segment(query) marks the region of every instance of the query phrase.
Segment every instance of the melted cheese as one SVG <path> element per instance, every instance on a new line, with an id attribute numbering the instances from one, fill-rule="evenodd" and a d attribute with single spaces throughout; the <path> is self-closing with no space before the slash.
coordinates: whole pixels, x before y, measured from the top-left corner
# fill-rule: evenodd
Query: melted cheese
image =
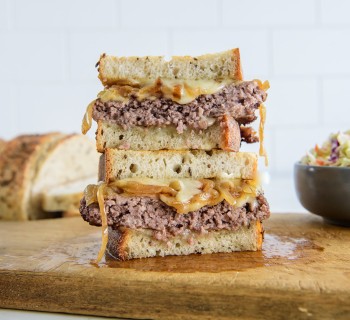
<path id="1" fill-rule="evenodd" d="M 192 179 L 180 179 L 182 180 L 177 180 L 177 184 L 179 185 L 179 189 L 175 197 L 176 200 L 183 203 L 187 202 L 193 197 L 196 195 L 201 193 L 201 190 L 202 184 L 200 181 Z M 171 187 L 174 182 L 170 184 Z"/>
<path id="2" fill-rule="evenodd" d="M 132 94 L 134 96 L 140 101 L 147 99 L 156 99 L 162 97 L 172 100 L 180 104 L 186 104 L 191 102 L 201 95 L 206 94 L 213 94 L 219 91 L 229 84 L 233 82 L 233 81 L 229 79 L 221 81 L 209 80 L 187 80 L 165 79 L 160 79 L 160 78 L 155 81 L 146 80 L 138 83 L 139 84 L 125 85 L 115 85 L 105 89 L 104 91 L 100 92 L 98 96 L 102 102 L 113 101 L 117 101 L 126 102 Z"/>

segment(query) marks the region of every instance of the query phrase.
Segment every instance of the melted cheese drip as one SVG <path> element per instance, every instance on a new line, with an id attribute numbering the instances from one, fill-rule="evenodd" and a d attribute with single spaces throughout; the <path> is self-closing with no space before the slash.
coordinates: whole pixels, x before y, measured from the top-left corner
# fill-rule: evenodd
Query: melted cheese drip
<path id="1" fill-rule="evenodd" d="M 81 130 L 83 134 L 86 134 L 90 129 L 92 125 L 92 113 L 95 102 L 95 100 L 88 105 L 88 106 L 84 115 L 82 122 Z"/>
<path id="2" fill-rule="evenodd" d="M 104 200 L 105 186 L 107 186 L 103 183 L 98 187 L 97 192 L 97 197 L 100 211 L 102 228 L 102 241 L 100 249 L 97 257 L 95 263 L 99 263 L 103 257 L 107 246 L 108 240 L 108 229 L 107 216 L 105 211 Z"/>
<path id="3" fill-rule="evenodd" d="M 175 191 L 176 190 L 178 191 L 175 197 L 176 200 L 183 203 L 187 202 L 194 196 L 201 193 L 201 190 L 202 184 L 200 181 L 192 179 L 183 179 L 175 181 L 177 185 L 178 183 L 179 191 L 176 187 Z M 170 183 L 171 188 L 173 186 L 174 182 Z"/>
<path id="4" fill-rule="evenodd" d="M 260 115 L 259 132 L 259 140 L 260 142 L 259 155 L 265 157 L 265 166 L 268 166 L 268 158 L 264 145 L 264 129 L 266 118 L 266 108 L 262 103 L 259 108 Z"/>

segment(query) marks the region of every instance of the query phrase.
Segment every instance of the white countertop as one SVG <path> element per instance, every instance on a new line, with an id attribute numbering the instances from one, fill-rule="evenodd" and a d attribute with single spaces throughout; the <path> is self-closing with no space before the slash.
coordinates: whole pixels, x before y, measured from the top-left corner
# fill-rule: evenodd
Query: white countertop
<path id="1" fill-rule="evenodd" d="M 0 320 L 90 320 L 104 320 L 108 319 L 104 317 L 84 316 L 65 314 L 55 313 L 39 312 L 27 311 L 8 309 L 0 309 Z M 107 318 L 110 319 L 117 319 L 115 318 Z"/>

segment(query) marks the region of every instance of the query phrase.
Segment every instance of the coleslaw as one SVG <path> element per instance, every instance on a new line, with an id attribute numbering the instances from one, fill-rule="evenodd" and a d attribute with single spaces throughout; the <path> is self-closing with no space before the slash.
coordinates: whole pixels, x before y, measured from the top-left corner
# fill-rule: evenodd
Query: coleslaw
<path id="1" fill-rule="evenodd" d="M 316 146 L 312 149 L 301 159 L 301 163 L 303 164 L 319 166 L 329 166 L 346 167 L 350 167 L 350 129 L 348 131 L 330 135 L 328 140 L 323 143 L 322 147 L 319 147 L 316 143 Z"/>

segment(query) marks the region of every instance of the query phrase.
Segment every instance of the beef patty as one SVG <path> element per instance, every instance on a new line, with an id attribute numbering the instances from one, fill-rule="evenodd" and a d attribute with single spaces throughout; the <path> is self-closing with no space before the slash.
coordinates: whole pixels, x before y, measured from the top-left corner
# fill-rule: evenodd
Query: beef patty
<path id="1" fill-rule="evenodd" d="M 175 209 L 167 205 L 160 200 L 149 197 L 127 197 L 116 194 L 111 198 L 105 200 L 105 208 L 107 216 L 108 225 L 115 229 L 119 227 L 125 227 L 133 229 L 144 228 L 153 230 L 154 239 L 165 241 L 170 237 L 182 234 L 187 230 L 195 231 L 201 233 L 213 230 L 236 230 L 242 226 L 248 226 L 252 220 L 262 220 L 268 218 L 270 214 L 268 203 L 263 195 L 259 195 L 254 206 L 247 203 L 244 207 L 235 208 L 224 201 L 214 206 L 205 206 L 198 210 L 185 214 L 178 214 Z M 81 201 L 80 211 L 84 220 L 95 226 L 101 226 L 101 218 L 98 204 L 94 203 L 87 206 L 84 197 Z"/>

